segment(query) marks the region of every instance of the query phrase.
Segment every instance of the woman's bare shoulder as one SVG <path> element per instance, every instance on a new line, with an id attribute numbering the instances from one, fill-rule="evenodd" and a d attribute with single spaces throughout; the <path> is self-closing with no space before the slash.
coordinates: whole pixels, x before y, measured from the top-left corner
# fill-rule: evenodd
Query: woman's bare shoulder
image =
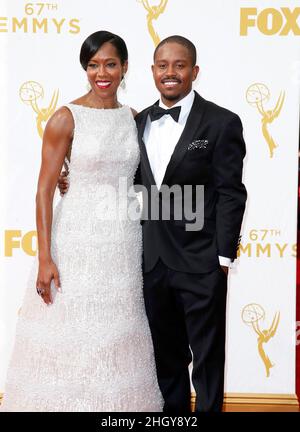
<path id="1" fill-rule="evenodd" d="M 63 106 L 59 108 L 58 108 L 48 121 L 45 132 L 56 133 L 66 133 L 67 135 L 71 135 L 73 134 L 74 126 L 74 121 L 73 116 L 70 110 L 67 106 Z"/>
<path id="2" fill-rule="evenodd" d="M 68 107 L 67 104 L 66 106 L 62 106 L 56 110 L 50 120 L 54 123 L 63 123 L 61 122 L 73 123 L 73 116 L 71 111 Z"/>

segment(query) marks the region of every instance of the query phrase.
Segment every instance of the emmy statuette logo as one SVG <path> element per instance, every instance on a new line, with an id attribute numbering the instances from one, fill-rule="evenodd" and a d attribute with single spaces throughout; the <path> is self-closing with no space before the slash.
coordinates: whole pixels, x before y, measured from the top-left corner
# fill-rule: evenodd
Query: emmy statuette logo
<path id="1" fill-rule="evenodd" d="M 21 99 L 25 104 L 30 105 L 33 110 L 36 114 L 36 125 L 38 133 L 42 140 L 44 130 L 43 127 L 43 123 L 46 123 L 47 121 L 55 111 L 58 101 L 59 91 L 57 90 L 54 91 L 53 95 L 48 107 L 42 108 L 38 107 L 38 99 L 44 99 L 44 90 L 42 86 L 37 82 L 33 81 L 29 81 L 22 84 L 19 91 L 19 95 Z"/>
<path id="2" fill-rule="evenodd" d="M 242 319 L 245 324 L 252 327 L 253 330 L 257 336 L 257 346 L 259 355 L 265 367 L 266 373 L 266 377 L 270 377 L 270 369 L 275 366 L 267 355 L 264 350 L 264 344 L 268 343 L 271 338 L 275 336 L 279 324 L 280 318 L 280 312 L 276 312 L 273 318 L 272 323 L 270 327 L 262 330 L 259 325 L 259 321 L 265 321 L 265 313 L 264 309 L 260 305 L 253 303 L 245 306 L 242 311 Z"/>
<path id="3" fill-rule="evenodd" d="M 270 110 L 265 109 L 264 104 L 269 101 L 270 97 L 270 91 L 266 85 L 261 83 L 255 83 L 250 85 L 246 92 L 246 98 L 248 103 L 256 108 L 261 116 L 262 133 L 268 145 L 270 158 L 273 158 L 275 148 L 278 147 L 270 133 L 268 129 L 268 125 L 272 123 L 280 114 L 284 103 L 285 96 L 285 92 L 280 92 L 277 102 L 274 108 Z"/>
<path id="4" fill-rule="evenodd" d="M 149 33 L 154 43 L 155 47 L 160 43 L 160 38 L 158 34 L 155 30 L 153 26 L 153 20 L 157 20 L 161 14 L 163 14 L 167 5 L 168 1 L 169 0 L 160 0 L 159 4 L 151 6 L 148 0 L 137 0 L 138 2 L 142 4 L 147 13 L 147 25 Z"/>

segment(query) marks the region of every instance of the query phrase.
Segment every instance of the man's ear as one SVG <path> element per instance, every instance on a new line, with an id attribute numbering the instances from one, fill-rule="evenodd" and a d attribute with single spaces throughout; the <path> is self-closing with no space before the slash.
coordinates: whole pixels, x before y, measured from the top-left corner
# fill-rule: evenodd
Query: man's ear
<path id="1" fill-rule="evenodd" d="M 197 77 L 200 70 L 199 66 L 197 65 L 196 64 L 193 68 L 193 81 L 195 81 Z"/>

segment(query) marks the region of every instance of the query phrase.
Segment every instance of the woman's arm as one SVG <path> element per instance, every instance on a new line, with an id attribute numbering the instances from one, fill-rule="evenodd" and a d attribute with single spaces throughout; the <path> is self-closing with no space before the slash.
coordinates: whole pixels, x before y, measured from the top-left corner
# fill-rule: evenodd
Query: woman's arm
<path id="1" fill-rule="evenodd" d="M 52 260 L 51 253 L 51 231 L 52 221 L 53 199 L 58 178 L 66 155 L 72 140 L 74 124 L 72 115 L 68 109 L 64 107 L 56 112 L 48 122 L 43 136 L 42 159 L 38 183 L 36 198 L 36 219 L 38 238 L 39 271 L 37 281 L 37 286 L 45 303 L 52 304 L 50 289 L 51 281 L 53 278 L 57 289 L 59 289 L 59 277 L 57 269 Z"/>

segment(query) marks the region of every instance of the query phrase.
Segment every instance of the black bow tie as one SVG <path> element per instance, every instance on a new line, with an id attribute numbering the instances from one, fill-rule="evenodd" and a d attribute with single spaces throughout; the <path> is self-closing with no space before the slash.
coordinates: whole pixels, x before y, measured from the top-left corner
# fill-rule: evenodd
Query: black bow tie
<path id="1" fill-rule="evenodd" d="M 161 107 L 157 105 L 153 105 L 150 111 L 150 117 L 151 121 L 154 121 L 160 119 L 162 116 L 167 115 L 171 115 L 173 119 L 177 122 L 178 122 L 179 117 L 181 109 L 181 107 L 180 106 L 169 109 L 164 109 Z"/>

